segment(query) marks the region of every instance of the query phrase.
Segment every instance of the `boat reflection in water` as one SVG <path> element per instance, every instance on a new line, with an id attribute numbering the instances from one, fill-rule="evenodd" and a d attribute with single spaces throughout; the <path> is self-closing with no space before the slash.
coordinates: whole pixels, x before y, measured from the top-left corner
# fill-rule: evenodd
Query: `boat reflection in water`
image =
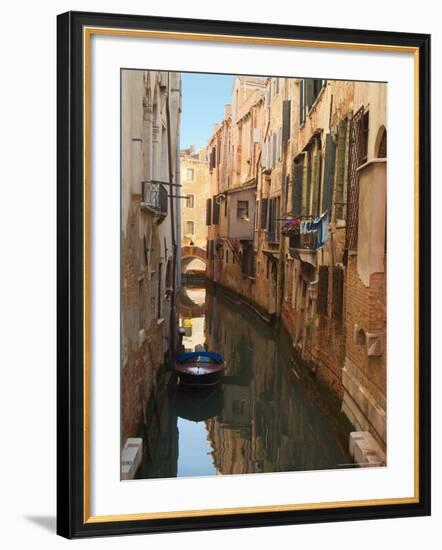
<path id="1" fill-rule="evenodd" d="M 180 311 L 180 321 L 185 333 L 183 343 L 187 351 L 194 350 L 197 344 L 220 353 L 224 356 L 225 368 L 221 384 L 201 389 L 176 386 L 164 395 L 160 402 L 156 403 L 158 414 L 150 418 L 156 425 L 157 438 L 150 438 L 149 452 L 145 456 L 137 477 L 145 478 L 313 470 L 346 467 L 350 461 L 347 450 L 350 426 L 340 411 L 340 404 L 327 388 L 321 386 L 306 370 L 296 363 L 289 337 L 283 330 L 277 332 L 246 307 L 219 290 L 215 293 L 209 289 L 188 287 L 183 289 Z"/>
<path id="2" fill-rule="evenodd" d="M 183 419 L 195 422 L 200 422 L 217 416 L 221 414 L 223 407 L 223 389 L 221 383 L 211 387 L 198 387 L 184 386 L 180 385 L 177 389 L 174 399 L 177 416 Z"/>

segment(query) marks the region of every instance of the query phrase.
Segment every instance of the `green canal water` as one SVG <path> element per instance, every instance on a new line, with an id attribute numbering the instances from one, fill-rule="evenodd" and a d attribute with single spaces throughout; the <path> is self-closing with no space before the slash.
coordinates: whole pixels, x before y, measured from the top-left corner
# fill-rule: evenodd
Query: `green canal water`
<path id="1" fill-rule="evenodd" d="M 226 371 L 222 382 L 217 388 L 191 391 L 172 383 L 160 385 L 155 400 L 150 406 L 140 433 L 145 440 L 143 460 L 137 474 L 138 478 L 180 477 L 330 469 L 351 467 L 347 447 L 351 427 L 340 411 L 340 403 L 296 358 L 287 333 L 282 329 L 277 331 L 248 308 L 220 290 L 214 291 L 209 288 L 188 286 L 183 288 L 180 303 L 180 323 L 185 331 L 183 343 L 187 350 L 193 350 L 196 344 L 203 344 L 208 350 L 220 352 L 225 357 Z"/>

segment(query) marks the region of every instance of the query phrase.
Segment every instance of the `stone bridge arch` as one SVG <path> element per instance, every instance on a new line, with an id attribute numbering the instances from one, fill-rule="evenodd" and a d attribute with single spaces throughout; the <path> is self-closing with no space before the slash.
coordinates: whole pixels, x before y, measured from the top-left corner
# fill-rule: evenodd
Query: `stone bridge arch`
<path id="1" fill-rule="evenodd" d="M 183 273 L 186 272 L 188 266 L 194 259 L 198 259 L 202 261 L 206 265 L 207 260 L 207 256 L 206 249 L 198 246 L 192 245 L 186 245 L 181 248 L 181 270 Z"/>

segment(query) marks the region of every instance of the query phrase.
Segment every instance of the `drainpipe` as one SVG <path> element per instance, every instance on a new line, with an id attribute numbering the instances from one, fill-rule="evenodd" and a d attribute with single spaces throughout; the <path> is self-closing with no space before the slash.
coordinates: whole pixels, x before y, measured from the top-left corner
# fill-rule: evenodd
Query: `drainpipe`
<path id="1" fill-rule="evenodd" d="M 175 328 L 176 324 L 175 299 L 176 289 L 176 262 L 177 248 L 175 228 L 175 207 L 172 189 L 173 189 L 173 166 L 172 151 L 171 134 L 170 111 L 170 96 L 171 92 L 170 79 L 170 72 L 168 72 L 168 85 L 166 105 L 167 135 L 168 162 L 169 184 L 169 197 L 171 226 L 172 248 L 173 252 L 172 259 L 172 289 L 171 300 L 170 323 L 169 329 L 170 337 L 170 350 L 171 354 L 174 354 L 176 350 Z"/>
<path id="2" fill-rule="evenodd" d="M 281 225 L 278 225 L 278 229 L 280 237 L 280 255 L 278 265 L 278 290 L 276 314 L 277 314 L 277 324 L 279 327 L 282 311 L 282 307 L 284 298 L 285 276 L 286 239 L 279 231 Z M 288 194 L 286 194 L 285 190 L 287 171 L 288 140 L 286 141 L 282 141 L 282 151 L 281 190 L 281 199 L 282 211 L 285 215 L 287 211 L 286 196 L 288 201 Z M 280 217 L 280 213 L 278 213 L 278 218 Z M 277 224 L 281 224 L 279 220 Z"/>

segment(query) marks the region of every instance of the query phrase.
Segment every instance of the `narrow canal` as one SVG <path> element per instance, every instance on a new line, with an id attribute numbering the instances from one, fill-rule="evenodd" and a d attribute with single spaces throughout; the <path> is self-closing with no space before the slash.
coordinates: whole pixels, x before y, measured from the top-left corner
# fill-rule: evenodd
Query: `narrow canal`
<path id="1" fill-rule="evenodd" d="M 137 478 L 177 477 L 329 469 L 348 467 L 350 462 L 347 450 L 350 426 L 340 411 L 340 402 L 325 388 L 296 359 L 288 336 L 284 330 L 277 331 L 252 311 L 224 292 L 207 288 L 187 286 L 183 288 L 180 303 L 180 325 L 186 330 L 183 342 L 186 350 L 192 351 L 197 344 L 202 344 L 207 350 L 222 352 L 226 365 L 225 376 L 216 389 L 195 390 L 189 391 L 171 384 L 158 389 L 156 402 L 151 403 L 147 416 L 150 420 L 148 426 L 144 425 L 142 434 L 146 442 L 143 459 Z"/>

